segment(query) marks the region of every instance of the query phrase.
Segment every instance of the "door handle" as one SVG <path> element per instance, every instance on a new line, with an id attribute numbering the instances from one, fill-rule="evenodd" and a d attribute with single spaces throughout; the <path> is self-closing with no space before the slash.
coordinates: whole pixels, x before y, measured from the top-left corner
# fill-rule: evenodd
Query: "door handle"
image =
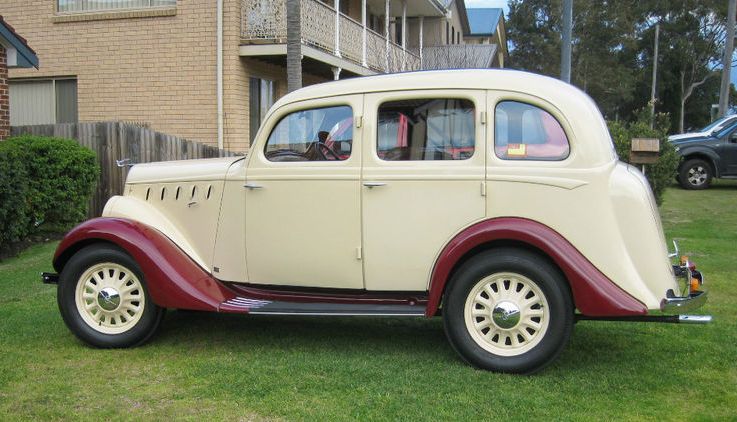
<path id="1" fill-rule="evenodd" d="M 379 187 L 385 186 L 387 184 L 384 182 L 376 182 L 368 181 L 363 183 L 363 186 L 370 188 Z"/>
<path id="2" fill-rule="evenodd" d="M 262 186 L 257 184 L 251 183 L 247 183 L 243 185 L 245 186 L 244 187 L 250 190 L 261 189 L 264 187 Z"/>

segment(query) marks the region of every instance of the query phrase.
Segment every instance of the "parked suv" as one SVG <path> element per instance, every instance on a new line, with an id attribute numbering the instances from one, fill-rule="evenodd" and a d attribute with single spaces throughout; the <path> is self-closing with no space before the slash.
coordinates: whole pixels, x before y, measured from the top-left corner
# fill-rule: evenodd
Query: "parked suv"
<path id="1" fill-rule="evenodd" d="M 684 189 L 705 189 L 709 187 L 713 178 L 737 178 L 737 116 L 729 116 L 726 121 L 731 122 L 727 125 L 718 125 L 715 130 L 704 133 L 698 133 L 691 136 L 671 137 L 670 141 L 682 158 L 677 173 L 677 180 Z"/>
<path id="2" fill-rule="evenodd" d="M 65 324 L 83 341 L 97 347 L 138 346 L 154 333 L 167 308 L 266 315 L 442 317 L 450 343 L 468 363 L 489 370 L 528 373 L 541 369 L 561 353 L 578 318 L 673 322 L 708 322 L 710 317 L 679 315 L 702 306 L 707 296 L 699 287 L 703 278 L 690 261 L 671 265 L 654 197 L 640 171 L 618 161 L 604 120 L 592 100 L 576 88 L 556 80 L 527 73 L 498 70 L 460 70 L 395 74 L 353 79 L 310 86 L 284 96 L 270 110 L 246 157 L 134 165 L 128 174 L 124 195 L 110 198 L 101 218 L 89 220 L 72 230 L 59 245 L 52 264 L 60 274 L 45 273 L 46 282 L 58 282 L 58 301 Z"/>

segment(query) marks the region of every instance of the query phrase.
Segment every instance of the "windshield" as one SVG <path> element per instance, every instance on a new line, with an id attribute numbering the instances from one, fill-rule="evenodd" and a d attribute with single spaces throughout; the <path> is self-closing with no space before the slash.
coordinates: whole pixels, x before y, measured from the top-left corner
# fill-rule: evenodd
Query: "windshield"
<path id="1" fill-rule="evenodd" d="M 707 132 L 718 131 L 722 129 L 727 125 L 731 123 L 735 116 L 726 116 L 713 122 L 698 131 L 701 132 Z"/>

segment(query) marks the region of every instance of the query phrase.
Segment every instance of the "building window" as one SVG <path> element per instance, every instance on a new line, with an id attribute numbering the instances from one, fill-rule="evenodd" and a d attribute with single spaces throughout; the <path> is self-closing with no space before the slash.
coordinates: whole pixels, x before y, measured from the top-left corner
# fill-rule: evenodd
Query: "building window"
<path id="1" fill-rule="evenodd" d="M 159 7 L 166 6 L 176 6 L 176 0 L 57 0 L 57 11 L 61 13 L 66 13 L 102 11 L 126 9 L 138 9 Z"/>
<path id="2" fill-rule="evenodd" d="M 386 102 L 379 107 L 377 130 L 377 154 L 381 159 L 389 161 L 424 160 L 460 160 L 469 158 L 473 155 L 475 148 L 474 104 L 470 100 L 441 98 L 442 99 L 417 99 Z"/>
<path id="3" fill-rule="evenodd" d="M 336 106 L 297 111 L 290 114 L 281 119 L 269 136 L 265 149 L 265 155 L 268 160 L 277 162 L 292 161 L 343 161 L 350 157 L 352 149 L 352 138 L 353 116 L 351 106 Z"/>
<path id="4" fill-rule="evenodd" d="M 11 126 L 64 123 L 76 123 L 78 119 L 77 79 L 53 79 L 51 80 L 10 81 L 9 85 L 10 105 L 10 118 Z"/>
<path id="5" fill-rule="evenodd" d="M 536 160 L 551 161 L 562 160 L 568 157 L 570 150 L 569 143 L 564 130 L 556 118 L 546 111 L 538 107 L 532 105 L 514 101 L 502 101 L 496 106 L 495 127 L 495 153 L 497 157 L 510 160 Z"/>
<path id="6" fill-rule="evenodd" d="M 451 44 L 455 44 L 456 43 L 455 36 L 456 32 L 454 28 L 455 27 L 451 27 Z"/>
<path id="7" fill-rule="evenodd" d="M 450 38 L 450 32 L 449 34 L 450 29 L 450 25 L 446 20 L 446 28 L 445 35 L 446 35 L 445 39 L 445 43 L 448 44 L 449 44 Z"/>
<path id="8" fill-rule="evenodd" d="M 249 83 L 249 113 L 250 117 L 249 124 L 249 131 L 251 143 L 255 138 L 256 134 L 268 111 L 274 102 L 275 90 L 275 82 L 267 79 L 254 78 L 250 78 Z"/>

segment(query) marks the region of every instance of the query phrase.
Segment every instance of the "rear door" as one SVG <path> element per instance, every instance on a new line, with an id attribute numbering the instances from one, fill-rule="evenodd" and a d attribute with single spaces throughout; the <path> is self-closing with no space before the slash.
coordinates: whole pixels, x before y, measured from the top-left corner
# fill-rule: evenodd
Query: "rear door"
<path id="1" fill-rule="evenodd" d="M 434 262 L 444 246 L 460 230 L 484 218 L 485 126 L 481 120 L 481 112 L 485 110 L 484 91 L 436 90 L 365 94 L 364 109 L 367 115 L 364 133 L 362 183 L 361 190 L 363 217 L 363 252 L 366 289 L 378 291 L 423 291 L 427 289 Z"/>

